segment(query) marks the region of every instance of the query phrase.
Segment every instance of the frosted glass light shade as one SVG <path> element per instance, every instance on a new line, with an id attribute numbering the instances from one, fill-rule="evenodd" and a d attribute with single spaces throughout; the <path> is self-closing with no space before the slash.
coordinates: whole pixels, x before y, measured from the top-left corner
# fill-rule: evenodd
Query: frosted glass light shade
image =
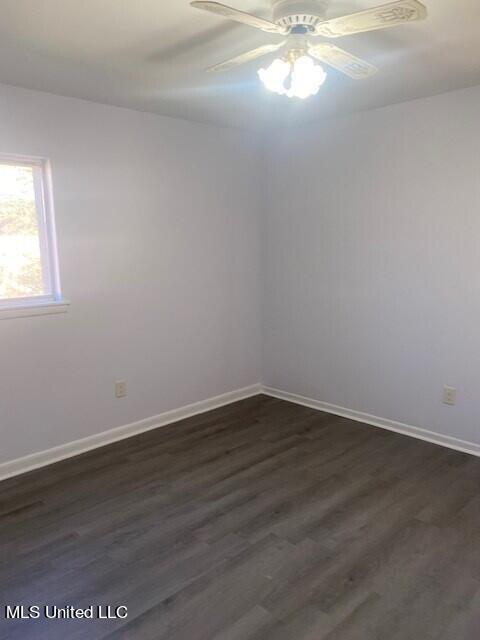
<path id="1" fill-rule="evenodd" d="M 285 95 L 291 98 L 295 97 L 303 99 L 317 94 L 326 77 L 326 73 L 320 65 L 315 63 L 311 57 L 305 55 L 298 58 L 293 65 L 289 62 L 278 58 L 274 60 L 268 68 L 259 70 L 258 74 L 261 80 L 267 89 L 280 95 Z"/>

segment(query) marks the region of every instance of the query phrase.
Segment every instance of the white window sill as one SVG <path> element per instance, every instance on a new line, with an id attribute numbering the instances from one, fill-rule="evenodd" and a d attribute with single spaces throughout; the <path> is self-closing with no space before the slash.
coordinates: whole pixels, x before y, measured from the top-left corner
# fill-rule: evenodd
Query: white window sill
<path id="1" fill-rule="evenodd" d="M 0 320 L 17 318 L 66 313 L 69 306 L 69 302 L 62 300 L 63 301 L 45 302 L 31 303 L 23 305 L 20 304 L 14 307 L 0 307 Z"/>

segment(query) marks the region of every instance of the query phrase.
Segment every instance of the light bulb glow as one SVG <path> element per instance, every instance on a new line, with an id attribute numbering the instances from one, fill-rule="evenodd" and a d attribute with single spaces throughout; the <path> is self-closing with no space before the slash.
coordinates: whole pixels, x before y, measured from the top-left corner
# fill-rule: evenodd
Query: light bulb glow
<path id="1" fill-rule="evenodd" d="M 260 69 L 258 72 L 259 77 L 267 89 L 278 94 L 283 95 L 285 92 L 284 84 L 291 71 L 291 64 L 281 59 L 275 59 L 267 69 Z"/>
<path id="2" fill-rule="evenodd" d="M 303 99 L 317 94 L 321 86 L 324 82 L 326 78 L 326 74 L 322 67 L 314 62 L 309 56 L 303 55 L 296 60 L 293 64 L 281 59 L 275 59 L 267 69 L 260 69 L 258 72 L 259 77 L 267 89 L 280 95 L 285 95 L 291 98 L 295 97 Z"/>

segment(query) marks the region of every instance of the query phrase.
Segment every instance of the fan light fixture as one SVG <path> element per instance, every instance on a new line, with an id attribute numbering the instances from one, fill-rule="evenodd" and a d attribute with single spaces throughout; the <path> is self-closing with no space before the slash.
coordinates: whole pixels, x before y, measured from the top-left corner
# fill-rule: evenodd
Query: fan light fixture
<path id="1" fill-rule="evenodd" d="M 265 86 L 269 91 L 292 98 L 297 98 L 304 99 L 317 94 L 327 75 L 321 65 L 315 63 L 312 58 L 307 55 L 301 55 L 297 57 L 294 56 L 289 59 L 275 59 L 269 67 L 265 69 L 263 68 L 258 71 L 258 75 Z"/>
<path id="2" fill-rule="evenodd" d="M 361 81 L 372 77 L 378 70 L 375 66 L 332 43 L 324 41 L 315 43 L 315 38 L 334 39 L 355 34 L 397 27 L 425 19 L 428 13 L 426 7 L 418 0 L 392 0 L 379 6 L 374 6 L 351 14 L 330 17 L 330 5 L 343 4 L 327 0 L 270 0 L 272 10 L 269 18 L 253 15 L 216 1 L 206 0 L 192 0 L 191 5 L 196 8 L 257 29 L 265 33 L 283 36 L 283 41 L 265 44 L 209 67 L 208 72 L 225 72 L 263 56 L 272 54 L 284 48 L 289 49 L 286 57 L 278 58 L 266 69 L 260 69 L 259 75 L 267 89 L 286 96 L 304 98 L 316 94 L 326 78 L 324 70 L 313 62 L 318 61 L 355 80 Z"/>

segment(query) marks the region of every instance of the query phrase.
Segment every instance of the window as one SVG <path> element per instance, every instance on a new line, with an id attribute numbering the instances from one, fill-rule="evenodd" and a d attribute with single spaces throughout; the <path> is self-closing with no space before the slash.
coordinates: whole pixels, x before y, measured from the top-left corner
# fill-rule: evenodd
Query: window
<path id="1" fill-rule="evenodd" d="M 48 165 L 46 161 L 38 159 L 20 159 L 0 155 L 0 317 L 16 315 L 32 315 L 32 313 L 12 313 L 12 310 L 24 309 L 31 312 L 34 308 L 58 312 L 66 309 L 55 309 L 57 305 L 64 306 L 61 296 L 58 272 Z"/>

